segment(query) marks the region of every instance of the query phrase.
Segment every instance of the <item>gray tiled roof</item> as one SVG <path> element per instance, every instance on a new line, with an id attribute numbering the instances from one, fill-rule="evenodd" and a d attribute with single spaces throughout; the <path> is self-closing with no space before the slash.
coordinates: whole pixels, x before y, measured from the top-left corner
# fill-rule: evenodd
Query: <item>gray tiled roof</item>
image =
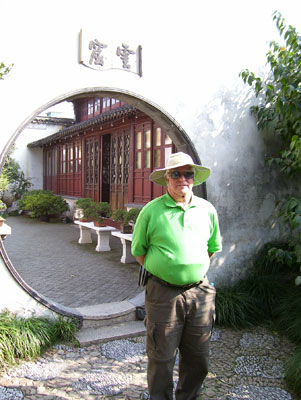
<path id="1" fill-rule="evenodd" d="M 27 146 L 31 148 L 42 146 L 50 143 L 60 139 L 67 139 L 68 137 L 87 129 L 97 126 L 103 123 L 113 121 L 122 118 L 131 116 L 137 114 L 137 109 L 130 105 L 124 105 L 117 108 L 106 112 L 88 120 L 76 123 L 53 134 L 45 138 L 29 143 Z"/>

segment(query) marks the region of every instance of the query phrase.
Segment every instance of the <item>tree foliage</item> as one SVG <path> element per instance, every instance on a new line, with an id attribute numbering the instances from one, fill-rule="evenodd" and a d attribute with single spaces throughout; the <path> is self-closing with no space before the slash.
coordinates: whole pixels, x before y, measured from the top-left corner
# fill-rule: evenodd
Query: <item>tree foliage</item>
<path id="1" fill-rule="evenodd" d="M 258 126 L 260 130 L 266 129 L 271 130 L 283 140 L 283 147 L 278 157 L 268 159 L 269 166 L 275 165 L 279 166 L 282 171 L 290 175 L 296 174 L 300 174 L 301 168 L 301 55 L 301 38 L 295 28 L 290 25 L 286 26 L 285 21 L 279 12 L 275 12 L 273 17 L 280 34 L 284 39 L 284 43 L 280 44 L 274 41 L 270 41 L 270 49 L 267 54 L 267 63 L 270 68 L 270 75 L 264 80 L 255 76 L 255 74 L 246 69 L 240 74 L 244 82 L 248 84 L 254 88 L 256 96 L 260 98 L 260 104 L 252 107 L 252 111 L 256 117 Z"/>
<path id="2" fill-rule="evenodd" d="M 10 71 L 12 69 L 12 65 L 8 66 L 7 66 L 2 62 L 0 62 L 0 80 L 3 80 L 5 75 L 7 75 Z"/>
<path id="3" fill-rule="evenodd" d="M 251 86 L 259 100 L 259 104 L 250 109 L 256 117 L 259 130 L 267 130 L 274 133 L 282 145 L 278 156 L 267 159 L 267 163 L 270 167 L 274 166 L 279 167 L 282 172 L 297 179 L 296 190 L 300 181 L 301 163 L 301 38 L 295 28 L 291 25 L 287 26 L 283 17 L 279 12 L 275 12 L 273 17 L 280 35 L 283 40 L 282 45 L 272 40 L 270 44 L 270 49 L 267 54 L 267 61 L 270 71 L 266 79 L 258 77 L 247 69 L 243 70 L 240 74 L 244 82 Z M 301 198 L 296 196 L 282 200 L 278 203 L 279 217 L 291 227 L 291 237 L 288 244 L 290 249 L 286 250 L 273 247 L 268 254 L 276 261 L 283 260 L 290 267 L 297 266 L 301 273 Z M 296 284 L 301 284 L 301 275 L 296 278 Z"/>
<path id="4" fill-rule="evenodd" d="M 10 154 L 9 154 L 5 161 L 0 177 L 0 199 L 6 190 L 9 190 L 13 195 L 16 200 L 20 199 L 24 193 L 28 191 L 32 185 L 29 179 L 25 178 L 24 172 L 22 171 L 18 162 L 12 158 Z M 12 148 L 11 152 L 14 150 Z"/>

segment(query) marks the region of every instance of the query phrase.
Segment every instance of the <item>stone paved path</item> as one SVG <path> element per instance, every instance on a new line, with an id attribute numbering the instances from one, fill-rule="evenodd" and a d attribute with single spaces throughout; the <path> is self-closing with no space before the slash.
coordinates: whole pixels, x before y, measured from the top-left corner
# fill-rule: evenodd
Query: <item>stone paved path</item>
<path id="1" fill-rule="evenodd" d="M 49 223 L 22 216 L 17 217 L 8 217 L 6 222 L 12 229 L 12 235 L 6 238 L 4 244 L 7 252 L 14 266 L 26 283 L 41 294 L 58 303 L 68 307 L 80 307 L 120 301 L 135 297 L 141 290 L 137 284 L 139 267 L 137 263 L 123 264 L 120 261 L 122 250 L 120 239 L 111 236 L 110 241 L 112 251 L 106 252 L 96 252 L 96 234 L 92 236 L 93 244 L 78 244 L 79 234 L 79 227 L 72 223 L 67 224 L 61 223 Z"/>
<path id="2" fill-rule="evenodd" d="M 0 374 L 0 400 L 36 400 L 123 399 L 132 400 L 142 398 L 147 399 L 146 374 L 147 358 L 145 354 L 145 337 L 139 337 L 134 339 L 118 341 L 78 348 L 72 346 L 60 345 L 54 347 L 37 360 L 33 362 L 24 362 L 20 365 Z M 285 385 L 282 375 L 285 361 L 290 357 L 294 350 L 294 346 L 287 340 L 262 328 L 251 330 L 234 331 L 229 329 L 216 328 L 212 337 L 210 371 L 203 388 L 201 400 L 299 400 Z M 178 377 L 175 372 L 175 382 Z"/>

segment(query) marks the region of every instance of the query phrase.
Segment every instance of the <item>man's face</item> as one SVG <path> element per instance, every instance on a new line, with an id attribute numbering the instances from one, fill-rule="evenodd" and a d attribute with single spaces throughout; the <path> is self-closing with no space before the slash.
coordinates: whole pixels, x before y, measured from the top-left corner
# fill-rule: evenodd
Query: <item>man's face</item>
<path id="1" fill-rule="evenodd" d="M 168 191 L 171 196 L 174 200 L 179 201 L 184 197 L 187 198 L 192 192 L 193 182 L 193 178 L 188 179 L 184 177 L 183 173 L 187 171 L 193 171 L 193 167 L 187 165 L 185 166 L 180 167 L 173 169 L 171 169 L 166 177 L 165 177 L 167 185 Z M 173 179 L 170 174 L 174 171 L 178 171 L 182 174 L 181 175 L 178 179 Z"/>

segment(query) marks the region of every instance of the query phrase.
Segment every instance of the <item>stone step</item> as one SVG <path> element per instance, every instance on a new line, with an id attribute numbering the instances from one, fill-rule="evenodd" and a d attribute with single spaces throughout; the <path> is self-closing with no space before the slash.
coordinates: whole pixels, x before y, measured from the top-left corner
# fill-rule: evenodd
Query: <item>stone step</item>
<path id="1" fill-rule="evenodd" d="M 145 326 L 143 321 L 134 321 L 123 322 L 113 325 L 108 326 L 94 327 L 82 328 L 75 334 L 75 338 L 79 341 L 80 346 L 84 346 L 92 344 L 102 343 L 110 341 L 129 338 L 131 337 L 144 336 L 146 332 Z"/>
<path id="2" fill-rule="evenodd" d="M 125 322 L 134 321 L 136 320 L 136 307 L 144 305 L 145 296 L 144 291 L 135 297 L 131 299 L 119 302 L 114 302 L 91 306 L 81 307 L 75 309 L 76 313 L 82 318 L 82 328 L 92 328 L 105 327 L 114 325 Z"/>

